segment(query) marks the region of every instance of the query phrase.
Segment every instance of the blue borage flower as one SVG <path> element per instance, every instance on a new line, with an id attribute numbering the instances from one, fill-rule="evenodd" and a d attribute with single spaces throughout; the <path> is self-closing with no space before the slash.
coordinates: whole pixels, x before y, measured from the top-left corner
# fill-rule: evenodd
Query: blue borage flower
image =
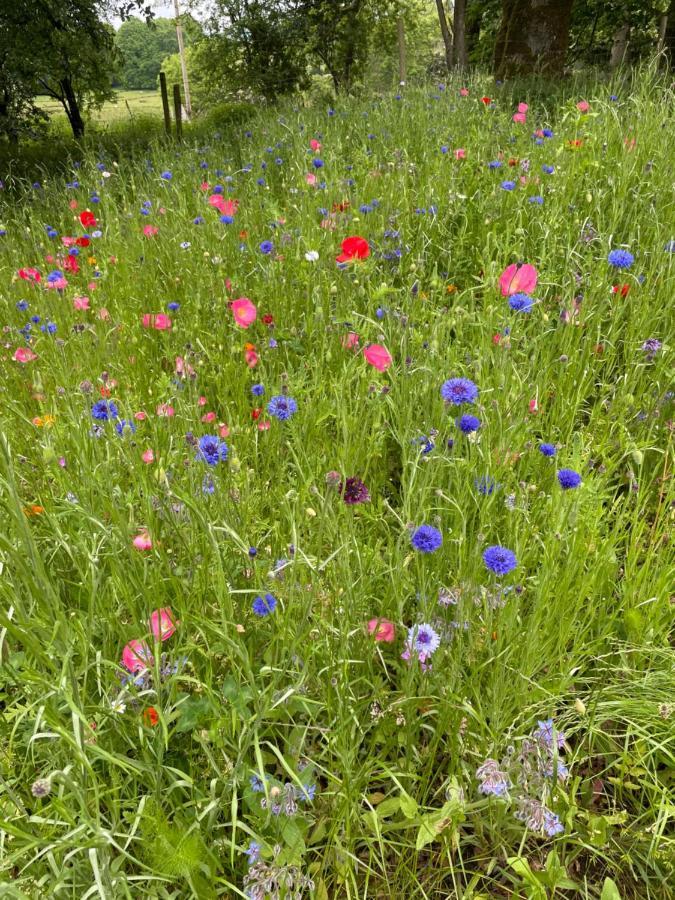
<path id="1" fill-rule="evenodd" d="M 413 547 L 420 552 L 425 553 L 430 553 L 434 552 L 440 548 L 443 542 L 442 533 L 437 528 L 424 524 L 415 529 L 411 536 L 411 542 Z"/>
<path id="2" fill-rule="evenodd" d="M 209 466 L 214 466 L 223 461 L 227 460 L 229 450 L 225 442 L 221 441 L 217 436 L 209 435 L 203 435 L 198 442 L 198 451 L 196 459 L 206 462 Z"/>
<path id="3" fill-rule="evenodd" d="M 557 478 L 560 485 L 564 490 L 574 489 L 580 486 L 582 482 L 582 478 L 575 470 L 564 468 L 557 471 Z"/>
<path id="4" fill-rule="evenodd" d="M 277 599 L 270 593 L 266 593 L 264 597 L 258 596 L 255 598 L 252 604 L 252 610 L 258 617 L 265 617 L 273 613 L 277 605 Z"/>
<path id="5" fill-rule="evenodd" d="M 494 545 L 487 547 L 483 554 L 483 559 L 485 566 L 499 576 L 503 576 L 517 567 L 517 560 L 513 551 L 498 545 Z"/>

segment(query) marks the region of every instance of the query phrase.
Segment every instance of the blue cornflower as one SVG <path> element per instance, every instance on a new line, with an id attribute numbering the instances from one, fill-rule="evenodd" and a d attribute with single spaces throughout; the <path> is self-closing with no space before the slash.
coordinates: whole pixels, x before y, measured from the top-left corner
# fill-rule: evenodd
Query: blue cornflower
<path id="1" fill-rule="evenodd" d="M 234 221 L 234 217 L 230 215 L 226 214 L 224 214 L 219 217 L 219 221 L 223 224 L 228 225 L 232 224 Z"/>
<path id="2" fill-rule="evenodd" d="M 257 179 L 256 183 L 260 186 L 265 186 L 266 184 L 265 178 L 263 177 L 261 177 Z"/>
<path id="3" fill-rule="evenodd" d="M 126 434 L 130 434 L 132 435 L 136 432 L 136 428 L 135 424 L 131 421 L 124 419 L 118 419 L 115 425 L 115 429 L 118 435 L 123 436 Z"/>
<path id="4" fill-rule="evenodd" d="M 634 261 L 634 256 L 629 251 L 621 249 L 613 249 L 608 256 L 608 261 L 611 266 L 620 269 L 630 268 Z"/>
<path id="5" fill-rule="evenodd" d="M 173 174 L 168 170 L 161 173 L 161 179 L 168 181 L 172 180 Z"/>
<path id="6" fill-rule="evenodd" d="M 202 491 L 204 494 L 211 495 L 215 493 L 216 486 L 213 480 L 209 475 L 205 475 L 202 481 Z"/>
<path id="7" fill-rule="evenodd" d="M 262 253 L 266 255 L 271 254 L 274 248 L 272 241 L 266 240 L 260 243 L 259 248 Z"/>
<path id="8" fill-rule="evenodd" d="M 547 164 L 543 164 L 542 167 L 542 171 L 546 174 L 553 174 L 556 168 L 552 165 Z"/>
<path id="9" fill-rule="evenodd" d="M 443 154 L 447 154 L 449 149 L 448 146 L 444 145 L 443 144 L 440 148 L 440 152 Z"/>
<path id="10" fill-rule="evenodd" d="M 558 470 L 557 475 L 558 481 L 563 490 L 574 489 L 580 486 L 582 482 L 581 476 L 575 470 L 565 468 Z"/>
<path id="11" fill-rule="evenodd" d="M 227 459 L 229 451 L 225 442 L 221 441 L 218 437 L 210 435 L 203 435 L 198 442 L 199 451 L 196 458 L 204 461 L 209 465 L 214 466 Z"/>
<path id="12" fill-rule="evenodd" d="M 170 311 L 174 312 L 179 310 L 180 308 L 180 303 L 173 301 L 169 303 L 168 302 L 167 309 Z"/>
<path id="13" fill-rule="evenodd" d="M 541 205 L 543 205 L 544 201 L 543 197 L 539 195 L 535 195 L 528 198 L 528 202 L 532 204 Z"/>
<path id="14" fill-rule="evenodd" d="M 548 443 L 543 443 L 539 445 L 539 450 L 543 456 L 548 457 L 554 457 L 557 452 L 555 445 Z"/>
<path id="15" fill-rule="evenodd" d="M 219 184 L 216 184 L 213 188 L 213 193 L 218 194 L 223 194 L 224 190 L 223 186 Z"/>
<path id="16" fill-rule="evenodd" d="M 542 133 L 545 138 L 552 138 L 554 133 L 551 129 L 547 128 L 543 128 L 545 129 L 542 129 Z"/>
<path id="17" fill-rule="evenodd" d="M 456 420 L 457 427 L 465 434 L 469 434 L 478 430 L 481 425 L 480 419 L 470 414 L 465 414 Z"/>
<path id="18" fill-rule="evenodd" d="M 675 240 L 671 240 L 665 245 L 664 249 L 666 252 L 675 253 Z"/>
<path id="19" fill-rule="evenodd" d="M 411 626 L 408 633 L 408 645 L 418 654 L 427 658 L 431 656 L 437 650 L 440 645 L 440 636 L 430 624 L 422 623 L 423 624 Z"/>
<path id="20" fill-rule="evenodd" d="M 501 183 L 501 189 L 508 191 L 513 191 L 517 184 L 513 181 L 507 180 L 502 182 Z"/>
<path id="21" fill-rule="evenodd" d="M 254 558 L 257 556 L 257 548 L 253 546 L 249 546 L 248 553 L 249 557 Z"/>
<path id="22" fill-rule="evenodd" d="M 516 568 L 517 564 L 517 560 L 513 551 L 498 545 L 487 547 L 483 554 L 483 561 L 487 568 L 496 574 L 501 576 L 506 574 Z"/>
<path id="23" fill-rule="evenodd" d="M 441 388 L 441 397 L 448 403 L 455 405 L 461 405 L 465 403 L 472 403 L 478 398 L 478 388 L 470 379 L 462 378 L 455 378 L 445 381 Z"/>
<path id="24" fill-rule="evenodd" d="M 91 414 L 93 419 L 100 421 L 104 421 L 113 420 L 118 418 L 118 409 L 116 405 L 113 401 L 100 400 L 92 406 Z"/>
<path id="25" fill-rule="evenodd" d="M 257 616 L 264 617 L 274 612 L 278 601 L 276 599 L 272 594 L 268 593 L 263 596 L 265 597 L 257 596 L 252 603 L 252 610 Z"/>
<path id="26" fill-rule="evenodd" d="M 284 421 L 290 418 L 298 409 L 297 403 L 293 398 L 282 395 L 278 395 L 271 398 L 267 406 L 268 413 L 279 420 Z"/>
<path id="27" fill-rule="evenodd" d="M 193 224 L 198 225 L 203 224 L 205 220 L 203 216 L 199 215 L 193 219 Z"/>
<path id="28" fill-rule="evenodd" d="M 312 160 L 312 164 L 315 169 L 319 169 L 323 167 L 325 162 L 321 159 L 319 158 L 315 158 Z"/>
<path id="29" fill-rule="evenodd" d="M 535 301 L 528 295 L 524 293 L 517 293 L 509 297 L 508 303 L 510 308 L 514 311 L 527 313 L 531 311 Z"/>
<path id="30" fill-rule="evenodd" d="M 411 537 L 411 542 L 414 548 L 420 552 L 425 553 L 433 553 L 441 547 L 443 540 L 441 532 L 433 526 L 423 524 L 414 531 Z"/>
<path id="31" fill-rule="evenodd" d="M 251 387 L 251 393 L 255 396 L 263 396 L 265 392 L 264 384 L 256 384 Z"/>
<path id="32" fill-rule="evenodd" d="M 47 279 L 47 283 L 53 283 L 64 279 L 64 273 L 59 270 L 54 270 L 48 274 Z"/>
<path id="33" fill-rule="evenodd" d="M 492 169 L 496 169 L 501 168 L 503 164 L 500 160 L 494 160 L 488 163 L 488 168 Z"/>
<path id="34" fill-rule="evenodd" d="M 27 310 L 29 306 L 28 302 L 25 300 L 21 300 L 16 303 L 16 308 L 17 310 L 22 312 Z"/>

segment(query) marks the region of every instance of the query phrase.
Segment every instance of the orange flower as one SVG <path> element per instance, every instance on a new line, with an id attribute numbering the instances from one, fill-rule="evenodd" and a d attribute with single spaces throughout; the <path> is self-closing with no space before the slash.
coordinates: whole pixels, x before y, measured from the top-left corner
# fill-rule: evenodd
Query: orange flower
<path id="1" fill-rule="evenodd" d="M 36 516 L 41 514 L 45 511 L 43 507 L 37 504 L 33 504 L 23 508 L 23 512 L 27 517 L 31 517 Z"/>
<path id="2" fill-rule="evenodd" d="M 456 285 L 452 284 L 448 284 L 446 287 L 446 293 L 451 294 L 457 291 L 457 289 Z"/>
<path id="3" fill-rule="evenodd" d="M 157 711 L 154 706 L 150 706 L 143 711 L 143 723 L 148 727 L 154 727 L 158 724 L 159 720 L 159 716 Z"/>
<path id="4" fill-rule="evenodd" d="M 243 230 L 239 232 L 239 238 L 242 239 L 246 239 L 248 236 L 248 232 L 247 230 Z"/>

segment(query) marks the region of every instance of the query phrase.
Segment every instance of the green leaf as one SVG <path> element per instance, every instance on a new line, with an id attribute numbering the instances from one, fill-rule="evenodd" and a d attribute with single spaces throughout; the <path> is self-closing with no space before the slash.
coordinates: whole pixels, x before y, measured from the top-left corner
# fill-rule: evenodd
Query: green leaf
<path id="1" fill-rule="evenodd" d="M 401 810 L 407 819 L 411 819 L 415 818 L 418 812 L 418 805 L 414 798 L 405 793 L 402 793 L 399 801 Z"/>
<path id="2" fill-rule="evenodd" d="M 425 817 L 422 821 L 416 839 L 416 850 L 418 851 L 433 841 L 438 838 L 439 834 L 434 824 L 431 820 L 431 817 Z"/>
<path id="3" fill-rule="evenodd" d="M 397 797 L 389 798 L 381 802 L 376 808 L 376 814 L 378 818 L 384 818 L 393 815 L 401 809 L 401 798 Z"/>
<path id="4" fill-rule="evenodd" d="M 212 713 L 212 707 L 210 702 L 207 698 L 190 696 L 179 708 L 180 714 L 176 728 L 176 732 L 181 733 L 191 732 L 201 725 L 205 723 Z"/>
<path id="5" fill-rule="evenodd" d="M 604 881 L 600 900 L 621 900 L 621 895 L 614 881 L 608 877 Z"/>

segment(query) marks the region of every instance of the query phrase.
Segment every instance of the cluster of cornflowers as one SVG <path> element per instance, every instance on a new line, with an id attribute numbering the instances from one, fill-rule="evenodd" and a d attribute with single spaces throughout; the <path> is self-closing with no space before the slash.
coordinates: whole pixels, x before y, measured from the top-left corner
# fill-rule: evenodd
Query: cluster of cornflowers
<path id="1" fill-rule="evenodd" d="M 480 793 L 494 796 L 515 805 L 515 818 L 523 822 L 528 829 L 548 837 L 553 837 L 563 832 L 564 827 L 558 815 L 547 806 L 556 782 L 563 783 L 569 778 L 569 769 L 559 755 L 565 746 L 565 735 L 556 730 L 552 719 L 538 722 L 538 726 L 532 734 L 522 740 L 518 751 L 511 746 L 502 762 L 490 758 L 486 759 L 476 771 Z"/>

